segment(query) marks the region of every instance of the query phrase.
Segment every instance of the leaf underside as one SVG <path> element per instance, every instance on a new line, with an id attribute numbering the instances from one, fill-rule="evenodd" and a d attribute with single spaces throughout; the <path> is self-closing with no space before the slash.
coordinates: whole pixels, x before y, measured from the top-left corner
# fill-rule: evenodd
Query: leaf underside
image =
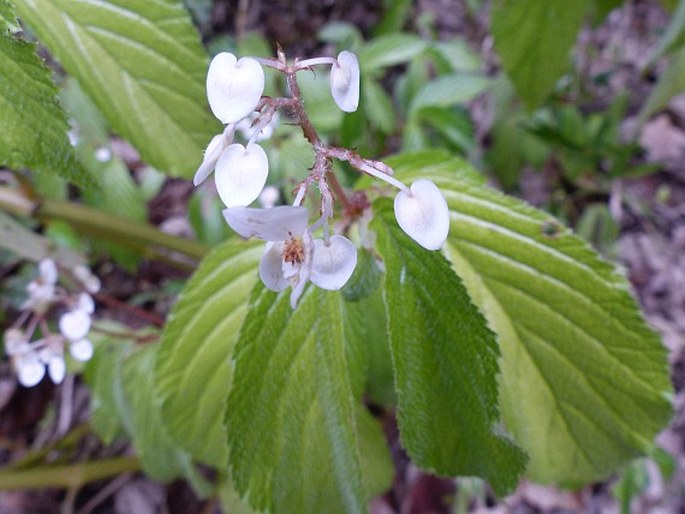
<path id="1" fill-rule="evenodd" d="M 536 481 L 574 486 L 603 478 L 634 457 L 651 449 L 655 436 L 669 420 L 671 387 L 665 349 L 656 334 L 646 325 L 624 277 L 551 216 L 521 202 L 443 171 L 423 173 L 417 170 L 398 174 L 399 179 L 427 178 L 433 180 L 443 191 L 451 211 L 451 228 L 445 251 L 473 299 L 487 318 L 490 326 L 498 335 L 502 355 L 500 397 L 505 424 L 530 457 L 528 473 Z"/>

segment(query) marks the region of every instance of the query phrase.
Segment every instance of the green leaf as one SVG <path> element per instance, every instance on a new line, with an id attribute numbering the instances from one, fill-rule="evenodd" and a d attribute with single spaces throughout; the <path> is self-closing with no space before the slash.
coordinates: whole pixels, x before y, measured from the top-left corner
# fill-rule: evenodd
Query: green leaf
<path id="1" fill-rule="evenodd" d="M 672 14 L 670 23 L 666 31 L 660 40 L 649 59 L 646 67 L 650 67 L 661 57 L 667 53 L 677 48 L 682 47 L 685 42 L 685 0 L 680 0 L 674 13 Z"/>
<path id="2" fill-rule="evenodd" d="M 10 25 L 14 25 L 16 22 L 16 18 L 12 7 L 8 0 L 0 0 L 0 23 L 0 28 L 4 29 Z"/>
<path id="3" fill-rule="evenodd" d="M 199 496 L 205 497 L 211 494 L 211 485 L 196 471 L 189 454 L 181 450 L 171 439 L 162 419 L 161 404 L 155 394 L 153 375 L 156 356 L 160 347 L 160 344 L 148 344 L 139 348 L 126 360 L 121 378 L 124 390 L 129 399 L 133 425 L 133 440 L 139 456 L 142 469 L 152 479 L 165 482 L 181 476 L 188 478 Z"/>
<path id="4" fill-rule="evenodd" d="M 465 73 L 455 73 L 449 75 L 441 76 L 425 85 L 418 91 L 412 100 L 409 110 L 410 114 L 414 114 L 420 109 L 427 106 L 449 107 L 472 100 L 473 98 L 487 90 L 492 85 L 492 81 L 486 77 L 481 75 Z"/>
<path id="5" fill-rule="evenodd" d="M 362 484 L 357 429 L 357 403 L 354 384 L 361 383 L 355 354 L 345 344 L 342 297 L 336 292 L 326 292 L 314 287 L 309 288 L 294 311 L 290 308 L 288 291 L 278 296 L 260 286 L 255 291 L 235 353 L 235 375 L 227 410 L 227 423 L 232 472 L 238 490 L 247 495 L 254 508 L 275 512 L 349 513 L 366 511 L 367 494 Z"/>
<path id="6" fill-rule="evenodd" d="M 449 145 L 464 155 L 469 155 L 474 145 L 474 127 L 469 115 L 465 110 L 451 110 L 432 106 L 428 106 L 417 111 L 416 116 L 417 120 L 433 129 L 449 143 Z"/>
<path id="7" fill-rule="evenodd" d="M 57 174 L 80 185 L 84 185 L 89 183 L 75 157 L 73 149 L 67 137 L 69 126 L 64 112 L 57 101 L 57 89 L 52 80 L 50 71 L 36 54 L 36 45 L 12 37 L 2 32 L 0 38 L 0 117 L 2 121 L 2 130 L 0 134 L 0 166 L 5 166 L 21 172 L 25 167 L 44 174 Z"/>
<path id="8" fill-rule="evenodd" d="M 498 412 L 497 399 L 498 349 L 494 334 L 487 327 L 485 319 L 471 302 L 465 288 L 441 253 L 424 250 L 398 227 L 389 199 L 382 199 L 374 204 L 380 252 L 386 267 L 385 298 L 398 401 L 398 419 L 402 443 L 418 466 L 442 475 L 475 475 L 487 479 L 499 495 L 512 490 L 525 466 L 525 456 L 511 441 L 497 433 Z"/>
<path id="9" fill-rule="evenodd" d="M 111 444 L 117 437 L 130 436 L 133 432 L 133 415 L 128 406 L 121 378 L 123 363 L 126 357 L 132 350 L 132 345 L 130 341 L 118 341 L 114 343 L 108 338 L 94 338 L 95 351 L 91 360 L 86 363 L 84 371 L 84 376 L 89 386 L 91 394 L 90 417 L 90 424 L 96 434 L 107 444 Z"/>
<path id="10" fill-rule="evenodd" d="M 204 87 L 207 59 L 196 31 L 182 3 L 174 0 L 84 0 L 76 2 L 71 0 L 15 0 L 18 13 L 62 64 L 67 71 L 78 79 L 83 89 L 93 100 L 108 120 L 112 128 L 136 147 L 145 161 L 159 169 L 175 175 L 191 176 L 201 160 L 202 152 L 212 135 L 220 130 L 219 123 L 213 120 L 206 106 Z"/>
<path id="11" fill-rule="evenodd" d="M 229 460 L 223 419 L 226 399 L 231 386 L 232 372 L 229 360 L 246 312 L 249 293 L 257 280 L 257 265 L 263 251 L 263 245 L 248 244 L 233 239 L 218 247 L 209 254 L 186 285 L 171 313 L 162 337 L 162 346 L 158 355 L 155 372 L 155 386 L 163 404 L 163 417 L 174 440 L 196 458 L 220 469 L 224 468 Z"/>
<path id="12" fill-rule="evenodd" d="M 661 76 L 645 102 L 638 115 L 637 126 L 639 128 L 648 119 L 654 114 L 664 108 L 673 97 L 681 93 L 685 90 L 685 47 L 675 53 L 671 58 L 668 67 Z"/>
<path id="13" fill-rule="evenodd" d="M 363 107 L 371 126 L 376 128 L 384 134 L 390 134 L 397 129 L 397 125 L 394 109 L 390 95 L 386 92 L 378 82 L 371 78 L 362 82 Z"/>
<path id="14" fill-rule="evenodd" d="M 500 398 L 505 423 L 530 457 L 528 473 L 536 481 L 574 486 L 604 478 L 636 456 L 650 451 L 655 436 L 671 418 L 671 390 L 665 349 L 656 334 L 645 324 L 625 278 L 551 216 L 495 191 L 459 180 L 453 174 L 424 172 L 419 168 L 397 177 L 403 181 L 419 177 L 433 180 L 442 190 L 450 208 L 452 221 L 446 252 L 472 298 L 485 314 L 492 329 L 498 334 L 502 354 Z"/>
<path id="15" fill-rule="evenodd" d="M 400 64 L 407 62 L 411 60 L 427 48 L 427 43 L 417 36 L 404 33 L 394 33 L 376 37 L 364 46 L 359 54 L 360 65 L 362 72 L 370 73 L 383 68 Z"/>
<path id="16" fill-rule="evenodd" d="M 497 52 L 507 73 L 512 79 L 519 95 L 531 109 L 541 104 L 553 90 L 557 81 L 569 68 L 570 61 L 569 55 L 585 17 L 589 4 L 589 0 L 530 0 L 525 2 L 513 0 L 495 0 L 492 10 L 492 31 Z"/>
<path id="17" fill-rule="evenodd" d="M 601 23 L 608 15 L 611 12 L 623 4 L 625 0 L 593 0 L 594 4 L 595 14 L 595 23 Z"/>

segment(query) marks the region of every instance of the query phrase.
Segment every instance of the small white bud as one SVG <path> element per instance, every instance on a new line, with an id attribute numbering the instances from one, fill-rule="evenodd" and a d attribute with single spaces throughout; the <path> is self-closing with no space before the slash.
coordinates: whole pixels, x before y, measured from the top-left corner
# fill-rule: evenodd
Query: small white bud
<path id="1" fill-rule="evenodd" d="M 64 359 L 62 355 L 53 355 L 49 360 L 47 364 L 48 368 L 48 373 L 53 383 L 60 384 L 63 380 L 65 376 L 66 371 L 66 367 Z"/>
<path id="2" fill-rule="evenodd" d="M 64 337 L 71 341 L 76 341 L 85 337 L 89 330 L 91 325 L 91 316 L 86 312 L 80 309 L 76 309 L 63 314 L 58 321 L 60 331 Z"/>
<path id="3" fill-rule="evenodd" d="M 336 61 L 331 68 L 330 79 L 330 87 L 333 98 L 340 109 L 345 112 L 353 112 L 357 110 L 359 101 L 360 91 L 360 72 L 357 57 L 353 53 L 346 51 L 342 51 L 338 56 Z"/>
<path id="4" fill-rule="evenodd" d="M 81 283 L 88 292 L 92 294 L 99 292 L 101 285 L 100 281 L 97 276 L 92 273 L 89 268 L 83 265 L 77 265 L 73 270 L 74 275 Z"/>
<path id="5" fill-rule="evenodd" d="M 43 378 L 45 374 L 45 365 L 43 364 L 35 353 L 31 352 L 17 358 L 14 362 L 18 380 L 24 387 L 32 387 L 38 384 Z"/>
<path id="6" fill-rule="evenodd" d="M 69 351 L 73 358 L 81 362 L 85 362 L 90 360 L 94 352 L 92 344 L 90 340 L 86 339 L 82 339 L 71 343 L 69 347 Z"/>

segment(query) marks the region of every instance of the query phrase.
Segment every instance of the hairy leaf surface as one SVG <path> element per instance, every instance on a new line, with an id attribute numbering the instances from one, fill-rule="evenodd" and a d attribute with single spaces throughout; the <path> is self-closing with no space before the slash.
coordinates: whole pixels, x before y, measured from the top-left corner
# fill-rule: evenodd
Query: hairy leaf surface
<path id="1" fill-rule="evenodd" d="M 502 494 L 512 489 L 525 466 L 525 455 L 511 441 L 497 434 L 496 426 L 499 420 L 497 380 L 499 352 L 494 334 L 487 328 L 486 321 L 470 300 L 466 290 L 443 255 L 423 249 L 398 227 L 389 200 L 382 199 L 374 205 L 378 221 L 374 224 L 379 236 L 379 250 L 386 267 L 385 299 L 398 400 L 398 418 L 402 442 L 412 459 L 421 467 L 443 475 L 475 475 L 488 479 L 497 493 Z"/>
<path id="2" fill-rule="evenodd" d="M 229 397 L 227 416 L 232 472 L 238 490 L 247 494 L 257 510 L 270 509 L 274 512 L 348 513 L 365 512 L 368 492 L 363 486 L 360 461 L 360 439 L 369 430 L 359 430 L 358 424 L 366 427 L 371 420 L 359 420 L 359 402 L 364 368 L 360 364 L 358 349 L 345 342 L 345 303 L 340 294 L 310 287 L 294 312 L 289 305 L 289 292 L 277 296 L 260 286 L 256 290 L 236 349 L 234 385 Z M 379 486 L 371 479 L 369 487 L 378 491 Z M 366 449 L 366 458 L 374 454 Z M 387 458 L 387 449 L 381 453 Z"/>
<path id="3" fill-rule="evenodd" d="M 116 131 L 136 147 L 144 160 L 163 171 L 177 175 L 191 176 L 201 160 L 202 152 L 212 135 L 220 130 L 218 122 L 214 121 L 206 106 L 204 87 L 207 57 L 200 44 L 198 35 L 181 1 L 170 0 L 15 0 L 17 11 L 69 73 L 76 77 L 84 90 L 94 101 Z"/>
<path id="4" fill-rule="evenodd" d="M 502 354 L 500 396 L 505 422 L 530 457 L 528 472 L 537 481 L 576 485 L 606 477 L 619 466 L 651 449 L 655 435 L 665 426 L 671 414 L 670 397 L 671 390 L 665 350 L 657 335 L 645 324 L 625 278 L 552 217 L 508 196 L 460 179 L 455 173 L 422 171 L 419 167 L 398 173 L 400 179 L 429 178 L 442 189 L 451 211 L 451 226 L 446 252 L 475 302 L 485 314 L 492 329 L 498 334 Z M 401 169 L 402 158 L 393 163 Z"/>
<path id="5" fill-rule="evenodd" d="M 26 168 L 45 174 L 56 174 L 81 185 L 88 183 L 86 177 L 77 160 L 67 135 L 69 128 L 65 114 L 57 100 L 57 89 L 52 80 L 51 73 L 36 53 L 36 45 L 10 36 L 3 30 L 0 34 L 0 116 L 3 128 L 0 132 L 0 166 L 5 166 L 20 171 Z M 9 16 L 8 8 L 5 15 Z"/>

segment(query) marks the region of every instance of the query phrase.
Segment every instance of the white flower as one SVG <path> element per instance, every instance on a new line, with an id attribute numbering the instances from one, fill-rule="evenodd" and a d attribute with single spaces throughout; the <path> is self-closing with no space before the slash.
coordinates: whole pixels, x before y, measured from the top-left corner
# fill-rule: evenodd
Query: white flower
<path id="1" fill-rule="evenodd" d="M 83 339 L 90 329 L 91 323 L 91 318 L 89 313 L 79 308 L 77 308 L 63 314 L 60 318 L 58 323 L 60 331 L 64 337 L 70 341 L 77 341 Z"/>
<path id="2" fill-rule="evenodd" d="M 214 115 L 224 124 L 236 122 L 248 115 L 256 108 L 264 89 L 265 81 L 263 69 L 255 59 L 248 57 L 244 57 L 239 60 L 231 53 L 223 52 L 215 56 L 210 63 L 206 83 L 207 95 L 210 107 Z"/>
<path id="3" fill-rule="evenodd" d="M 86 290 L 88 292 L 92 294 L 99 293 L 101 285 L 99 278 L 92 273 L 89 268 L 83 265 L 77 265 L 73 270 L 74 275 L 78 281 L 79 280 Z"/>
<path id="4" fill-rule="evenodd" d="M 81 339 L 71 343 L 69 349 L 71 356 L 78 361 L 83 362 L 90 360 L 94 352 L 92 344 L 90 340 L 86 339 Z"/>
<path id="5" fill-rule="evenodd" d="M 258 144 L 248 144 L 247 148 L 238 143 L 230 145 L 223 150 L 216 164 L 215 175 L 215 180 L 217 191 L 224 204 L 228 207 L 247 206 L 257 198 L 265 185 L 268 173 L 268 159 L 263 149 Z"/>
<path id="6" fill-rule="evenodd" d="M 17 374 L 18 381 L 25 387 L 32 387 L 38 384 L 43 378 L 45 374 L 45 366 L 36 352 L 27 352 L 14 358 L 14 364 Z"/>
<path id="7" fill-rule="evenodd" d="M 347 282 L 355 268 L 357 260 L 356 248 L 349 240 L 342 236 L 332 236 L 328 242 L 313 239 L 307 226 L 308 220 L 308 213 L 305 207 L 280 206 L 269 209 L 256 209 L 237 207 L 224 210 L 223 214 L 230 227 L 243 237 L 257 237 L 268 242 L 260 263 L 259 272 L 261 280 L 268 289 L 275 291 L 281 291 L 291 286 L 293 290 L 291 296 L 291 304 L 294 309 L 308 279 L 322 289 L 338 290 Z"/>
<path id="8" fill-rule="evenodd" d="M 340 109 L 346 112 L 353 112 L 357 110 L 360 92 L 360 72 L 357 58 L 353 53 L 346 51 L 342 51 L 338 56 L 336 61 L 332 66 L 330 76 L 330 87 L 333 98 Z"/>
<path id="9" fill-rule="evenodd" d="M 55 263 L 52 259 L 47 258 L 40 261 L 38 265 L 38 277 L 27 285 L 27 290 L 29 297 L 22 306 L 23 309 L 30 309 L 36 312 L 42 313 L 46 311 L 55 298 L 55 287 L 58 277 L 58 272 Z"/>
<path id="10" fill-rule="evenodd" d="M 443 195 L 432 181 L 424 179 L 420 179 L 413 182 L 410 188 L 401 190 L 394 199 L 394 210 L 396 218 L 402 230 L 423 247 L 429 250 L 436 250 L 441 248 L 447 237 L 450 223 L 448 206 Z"/>

